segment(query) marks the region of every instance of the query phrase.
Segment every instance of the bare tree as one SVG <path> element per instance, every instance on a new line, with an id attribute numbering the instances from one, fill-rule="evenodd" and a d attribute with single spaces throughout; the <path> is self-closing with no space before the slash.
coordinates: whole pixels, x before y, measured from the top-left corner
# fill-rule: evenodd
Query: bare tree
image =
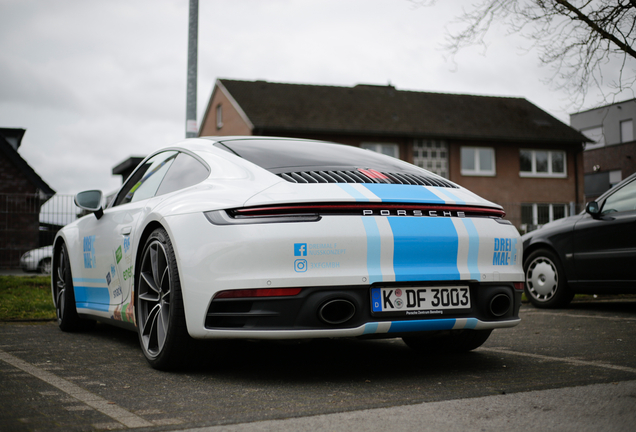
<path id="1" fill-rule="evenodd" d="M 453 55 L 463 48 L 472 45 L 486 45 L 485 37 L 494 22 L 503 22 L 511 33 L 518 33 L 532 41 L 531 47 L 536 48 L 541 62 L 552 67 L 554 73 L 549 81 L 558 88 L 569 92 L 573 104 L 582 105 L 591 87 L 597 87 L 602 94 L 603 102 L 607 102 L 626 90 L 633 95 L 636 82 L 636 0 L 481 0 L 462 12 L 457 21 L 464 27 L 457 33 L 449 33 L 444 47 Z M 416 5 L 432 6 L 437 0 L 412 0 Z"/>

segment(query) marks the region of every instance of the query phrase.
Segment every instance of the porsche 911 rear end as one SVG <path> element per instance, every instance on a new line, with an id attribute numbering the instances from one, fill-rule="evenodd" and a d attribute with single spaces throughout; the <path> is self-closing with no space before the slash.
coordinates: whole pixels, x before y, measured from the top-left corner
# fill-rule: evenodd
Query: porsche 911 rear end
<path id="1" fill-rule="evenodd" d="M 440 177 L 397 160 L 350 147 L 305 141 L 249 139 L 221 141 L 213 144 L 279 177 L 269 187 L 252 195 L 241 207 L 212 209 L 207 212 L 186 214 L 170 219 L 169 230 L 177 251 L 188 331 L 194 338 L 261 338 L 276 339 L 342 337 L 402 337 L 412 348 L 422 351 L 466 351 L 480 346 L 488 337 L 492 329 L 516 326 L 523 287 L 522 253 L 517 230 L 504 217 L 503 209 Z"/>

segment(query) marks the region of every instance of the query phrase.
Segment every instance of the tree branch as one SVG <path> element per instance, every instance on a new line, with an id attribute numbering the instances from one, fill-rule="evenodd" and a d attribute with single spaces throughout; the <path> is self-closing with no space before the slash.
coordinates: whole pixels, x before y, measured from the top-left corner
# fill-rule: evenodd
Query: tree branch
<path id="1" fill-rule="evenodd" d="M 584 22 L 592 29 L 600 35 L 601 37 L 610 41 L 617 45 L 620 49 L 636 59 L 636 50 L 621 41 L 613 35 L 609 33 L 599 26 L 596 23 L 574 6 L 565 0 L 554 0 L 559 4 L 565 7 L 576 15 L 580 21 Z M 631 3 L 635 3 L 636 0 L 630 0 Z"/>

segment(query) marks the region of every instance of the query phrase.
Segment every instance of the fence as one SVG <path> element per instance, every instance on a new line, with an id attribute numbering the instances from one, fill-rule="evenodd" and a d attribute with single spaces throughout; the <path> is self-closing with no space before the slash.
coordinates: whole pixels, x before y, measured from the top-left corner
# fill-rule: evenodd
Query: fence
<path id="1" fill-rule="evenodd" d="M 39 194 L 0 194 L 0 268 L 16 268 L 21 267 L 31 271 L 48 271 L 50 262 L 50 248 L 45 247 L 51 245 L 57 232 L 60 228 L 76 219 L 79 210 L 74 204 L 72 195 L 55 195 L 45 202 Z M 30 251 L 30 255 L 24 255 Z"/>
<path id="2" fill-rule="evenodd" d="M 0 194 L 0 268 L 15 268 L 22 267 L 31 271 L 48 271 L 47 263 L 50 263 L 51 249 L 45 247 L 51 245 L 58 230 L 78 217 L 80 210 L 75 206 L 72 195 L 56 195 L 45 202 L 37 194 Z M 521 234 L 531 231 L 553 220 L 573 215 L 582 210 L 580 205 L 557 203 L 502 203 L 508 219 L 515 225 Z M 27 257 L 23 255 L 31 251 Z"/>

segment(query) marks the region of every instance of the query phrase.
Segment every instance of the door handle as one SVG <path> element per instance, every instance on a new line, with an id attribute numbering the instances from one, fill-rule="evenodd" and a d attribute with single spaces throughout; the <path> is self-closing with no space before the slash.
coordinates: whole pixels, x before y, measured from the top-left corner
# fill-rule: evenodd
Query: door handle
<path id="1" fill-rule="evenodd" d="M 124 235 L 128 235 L 130 234 L 132 229 L 130 228 L 132 227 L 124 227 L 123 229 L 122 227 L 121 233 Z"/>

